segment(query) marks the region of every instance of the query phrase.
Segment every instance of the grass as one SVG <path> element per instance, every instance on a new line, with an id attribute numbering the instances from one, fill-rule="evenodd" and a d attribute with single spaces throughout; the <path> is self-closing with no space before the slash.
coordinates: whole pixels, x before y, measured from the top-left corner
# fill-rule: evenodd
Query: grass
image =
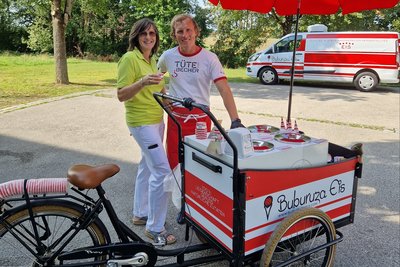
<path id="1" fill-rule="evenodd" d="M 16 105 L 29 103 L 38 100 L 66 95 L 73 93 L 89 91 L 115 87 L 116 79 L 117 63 L 91 61 L 74 58 L 69 58 L 68 63 L 69 85 L 59 85 L 55 84 L 55 76 L 54 57 L 47 55 L 32 55 L 20 54 L 0 53 L 0 109 Z M 230 82 L 245 82 L 259 84 L 259 79 L 247 77 L 245 67 L 236 69 L 225 69 L 225 72 Z M 399 87 L 395 84 L 390 84 L 389 87 Z"/>
<path id="2" fill-rule="evenodd" d="M 55 70 L 53 57 L 45 55 L 41 55 L 37 56 L 21 54 L 22 55 L 0 54 L 0 108 L 26 103 L 41 99 L 65 95 L 78 92 L 110 88 L 114 87 L 116 76 L 116 63 L 101 62 L 97 62 L 72 58 L 68 59 L 68 70 L 70 85 L 59 85 L 55 84 Z"/>
<path id="3" fill-rule="evenodd" d="M 0 109 L 16 105 L 23 104 L 38 100 L 70 94 L 74 93 L 115 87 L 116 79 L 117 63 L 101 62 L 71 58 L 67 59 L 68 65 L 69 85 L 59 85 L 55 84 L 55 76 L 54 57 L 46 55 L 32 55 L 20 54 L 0 53 Z M 246 76 L 244 67 L 239 69 L 227 69 L 225 70 L 230 82 L 251 82 L 258 83 L 258 80 Z"/>

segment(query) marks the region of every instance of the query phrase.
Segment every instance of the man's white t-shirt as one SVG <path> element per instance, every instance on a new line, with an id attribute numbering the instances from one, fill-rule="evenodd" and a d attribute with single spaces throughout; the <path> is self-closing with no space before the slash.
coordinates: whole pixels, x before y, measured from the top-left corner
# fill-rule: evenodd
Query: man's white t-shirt
<path id="1" fill-rule="evenodd" d="M 222 66 L 217 56 L 213 53 L 203 48 L 200 49 L 197 53 L 190 55 L 183 54 L 179 49 L 179 47 L 175 47 L 164 52 L 159 59 L 158 64 L 159 71 L 164 73 L 169 72 L 170 79 L 169 82 L 169 94 L 180 98 L 189 97 L 196 101 L 194 102 L 210 106 L 210 94 L 212 82 L 215 82 L 221 79 L 227 79 Z"/>

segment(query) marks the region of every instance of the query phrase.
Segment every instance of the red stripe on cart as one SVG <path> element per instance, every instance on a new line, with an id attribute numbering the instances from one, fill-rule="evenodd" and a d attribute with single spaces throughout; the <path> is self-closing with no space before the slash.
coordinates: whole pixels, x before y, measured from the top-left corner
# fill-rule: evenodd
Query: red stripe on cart
<path id="1" fill-rule="evenodd" d="M 258 248 L 257 251 L 263 247 L 264 247 L 266 243 L 272 234 L 274 232 L 272 231 L 265 234 L 264 234 L 252 239 L 245 242 L 245 254 L 250 251 L 255 249 Z"/>
<path id="2" fill-rule="evenodd" d="M 330 166 L 324 166 L 306 169 L 286 170 L 269 170 L 268 172 L 264 171 L 247 171 L 245 175 L 249 178 L 246 184 L 246 200 L 250 200 L 276 192 L 292 188 L 312 182 L 348 172 L 354 171 L 357 160 L 353 159 L 354 160 L 345 161 L 338 164 L 333 164 Z"/>
<path id="3" fill-rule="evenodd" d="M 190 217 L 191 219 L 199 225 L 203 227 L 201 228 L 208 233 L 211 236 L 219 242 L 219 244 L 223 245 L 227 250 L 231 252 L 233 251 L 232 248 L 228 247 L 224 242 L 211 232 L 203 225 L 198 221 L 192 217 L 190 213 L 185 212 L 186 216 Z M 232 236 L 232 233 L 229 235 Z"/>
<path id="4" fill-rule="evenodd" d="M 327 215 L 333 220 L 331 221 L 335 221 L 335 219 L 339 217 L 344 217 L 342 216 L 350 214 L 351 210 L 352 203 L 349 203 L 349 204 L 339 207 L 335 209 L 329 210 L 331 211 L 326 211 Z"/>
<path id="5" fill-rule="evenodd" d="M 265 224 L 260 225 L 256 227 L 246 230 L 245 233 L 247 234 L 251 232 L 255 231 L 259 229 L 264 228 L 268 226 L 279 222 L 283 220 L 285 218 L 281 218 L 267 223 Z"/>
<path id="6" fill-rule="evenodd" d="M 348 196 L 343 197 L 329 202 L 316 206 L 317 208 L 321 208 L 332 204 L 346 199 L 351 198 L 352 198 L 352 195 L 348 195 Z"/>
<path id="7" fill-rule="evenodd" d="M 251 253 L 259 250 L 263 248 L 271 235 L 272 235 L 273 231 L 271 231 L 261 235 L 260 235 L 252 239 L 246 241 L 245 244 L 245 255 L 247 255 Z M 334 221 L 336 218 L 341 217 L 346 214 L 350 214 L 351 206 L 351 204 L 349 204 L 326 212 L 329 217 Z M 285 236 L 295 233 L 297 231 L 301 230 L 303 229 L 299 229 L 293 230 L 291 229 Z"/>
<path id="8" fill-rule="evenodd" d="M 318 224 L 314 221 L 310 219 L 311 220 L 303 220 L 301 225 L 296 225 L 296 224 L 292 227 L 287 232 L 284 236 L 285 237 L 287 237 L 296 233 L 303 230 L 308 229 Z M 348 212 L 349 214 L 351 205 L 346 205 L 336 209 L 326 212 L 329 217 L 333 220 L 337 217 L 344 215 L 342 214 Z"/>
<path id="9" fill-rule="evenodd" d="M 312 220 L 304 220 L 303 222 L 302 220 L 302 225 L 295 225 L 283 236 L 286 237 L 292 235 L 298 232 L 312 227 L 318 224 L 314 223 L 316 222 L 312 222 Z M 349 213 L 350 211 L 351 206 L 350 204 L 326 212 L 327 215 L 333 220 L 337 217 L 341 216 L 345 213 Z M 309 223 L 306 222 L 308 221 Z"/>
<path id="10" fill-rule="evenodd" d="M 220 220 L 231 228 L 233 228 L 233 203 L 232 199 L 223 194 L 208 184 L 204 182 L 189 172 L 187 170 L 185 173 L 185 191 L 188 196 L 198 203 L 199 206 L 208 211 L 214 216 Z"/>
<path id="11" fill-rule="evenodd" d="M 198 203 L 196 203 L 193 201 L 188 197 L 186 197 L 185 200 L 186 203 L 193 209 L 211 223 L 223 232 L 228 236 L 232 237 L 232 227 L 229 229 L 228 227 L 219 221 L 214 217 L 204 210 L 204 207 L 199 206 Z"/>
<path id="12" fill-rule="evenodd" d="M 246 230 L 245 233 L 248 234 L 259 229 L 264 228 L 270 225 L 274 224 L 283 220 L 285 218 L 281 218 L 264 224 L 262 224 L 256 227 L 251 228 Z M 322 204 L 314 207 L 321 209 L 327 206 L 347 199 L 352 198 L 352 195 L 350 195 L 325 203 Z M 336 210 L 339 208 L 334 208 L 336 209 L 332 209 L 332 210 Z M 350 204 L 346 204 L 345 206 L 349 205 Z M 348 213 L 346 210 L 345 213 Z M 341 207 L 343 207 L 342 205 Z M 336 215 L 335 217 L 337 217 Z M 333 219 L 332 217 L 331 219 Z M 329 212 L 328 213 L 329 215 Z"/>

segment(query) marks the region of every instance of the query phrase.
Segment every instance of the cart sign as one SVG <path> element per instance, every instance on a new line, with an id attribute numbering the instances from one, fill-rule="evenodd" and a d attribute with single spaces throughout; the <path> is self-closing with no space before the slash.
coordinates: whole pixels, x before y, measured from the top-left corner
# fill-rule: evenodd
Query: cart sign
<path id="1" fill-rule="evenodd" d="M 245 198 L 240 205 L 245 211 L 244 236 L 244 248 L 246 256 L 259 251 L 263 249 L 269 237 L 282 220 L 294 211 L 307 207 L 315 207 L 325 212 L 335 222 L 339 220 L 350 220 L 352 214 L 354 179 L 354 170 L 358 159 L 350 159 L 336 163 L 314 167 L 295 169 L 246 169 L 240 172 L 245 173 Z M 185 145 L 185 189 L 186 215 L 230 252 L 233 252 L 234 198 L 232 190 L 233 186 L 233 168 L 191 147 Z M 193 153 L 202 159 L 204 164 L 191 160 Z M 214 172 L 207 166 L 217 166 L 221 167 L 221 172 Z M 239 166 L 246 160 L 241 159 Z"/>
<path id="2" fill-rule="evenodd" d="M 326 202 L 335 202 L 342 197 L 348 196 L 351 197 L 351 190 L 346 190 L 346 185 L 343 179 L 347 177 L 335 177 L 313 184 L 312 188 L 306 185 L 292 189 L 279 192 L 273 195 L 266 197 L 264 201 L 264 206 L 266 210 L 267 219 L 268 221 L 273 206 L 275 217 L 286 217 L 287 214 L 299 209 L 307 207 L 314 207 Z M 347 189 L 352 189 L 352 182 L 350 179 L 350 185 L 347 186 Z M 271 200 L 275 197 L 275 203 Z M 268 207 L 265 203 L 269 203 Z"/>
<path id="3" fill-rule="evenodd" d="M 329 215 L 334 222 L 344 218 L 350 217 L 353 203 L 354 168 L 356 160 L 351 160 L 338 164 L 334 164 L 320 168 L 314 168 L 293 170 L 263 171 L 250 171 L 246 172 L 246 200 L 245 247 L 246 255 L 250 254 L 264 248 L 266 242 L 274 230 L 283 219 L 295 211 L 307 207 L 314 207 L 320 209 Z"/>

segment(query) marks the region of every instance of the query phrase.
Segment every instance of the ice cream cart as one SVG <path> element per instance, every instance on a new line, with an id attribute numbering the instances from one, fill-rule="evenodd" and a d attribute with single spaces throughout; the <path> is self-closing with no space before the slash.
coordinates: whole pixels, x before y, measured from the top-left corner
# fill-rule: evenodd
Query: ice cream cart
<path id="1" fill-rule="evenodd" d="M 348 149 L 331 143 L 324 139 L 309 137 L 301 132 L 265 125 L 257 125 L 225 131 L 207 107 L 196 103 L 191 98 L 181 99 L 166 94 L 156 93 L 154 97 L 181 129 L 170 110 L 162 105 L 162 97 L 177 102 L 188 109 L 199 108 L 210 117 L 215 127 L 208 137 L 216 133 L 217 137 L 201 139 L 194 135 L 183 138 L 179 135 L 180 142 L 181 182 L 181 219 L 188 227 L 192 227 L 200 238 L 206 241 L 219 250 L 230 262 L 231 266 L 241 266 L 254 263 L 261 259 L 260 266 L 284 266 L 300 262 L 305 265 L 317 263 L 318 266 L 329 266 L 333 263 L 336 246 L 342 239 L 342 234 L 336 229 L 353 222 L 356 202 L 357 182 L 362 172 L 361 151 Z"/>

